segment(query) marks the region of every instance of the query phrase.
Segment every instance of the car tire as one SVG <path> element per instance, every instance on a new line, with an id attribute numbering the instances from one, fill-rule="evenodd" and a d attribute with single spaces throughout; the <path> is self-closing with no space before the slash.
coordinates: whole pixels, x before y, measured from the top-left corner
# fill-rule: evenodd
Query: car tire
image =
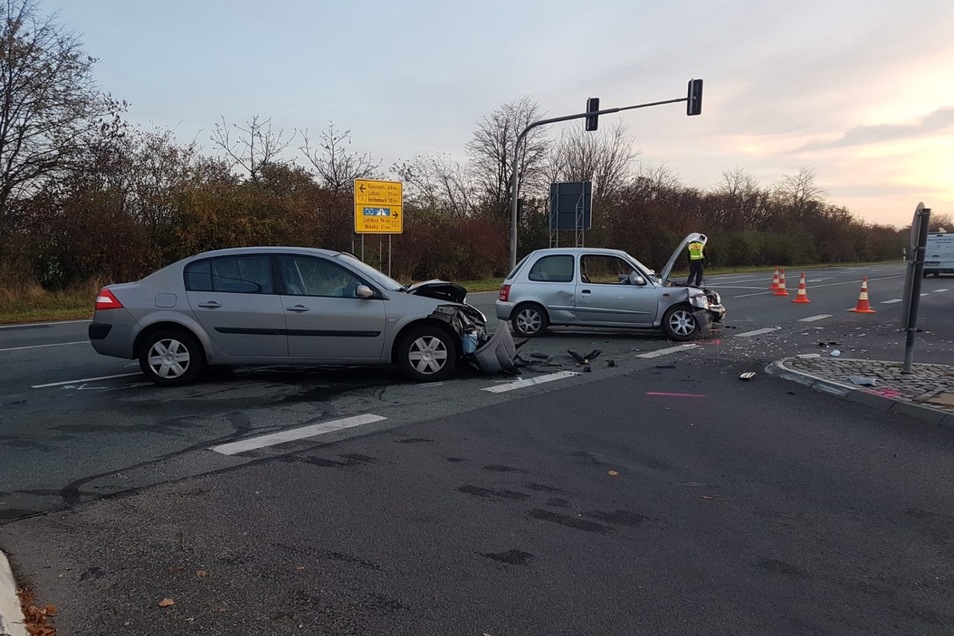
<path id="1" fill-rule="evenodd" d="M 513 330 L 516 334 L 522 337 L 534 337 L 542 335 L 546 330 L 549 324 L 549 320 L 545 310 L 541 306 L 529 303 L 516 306 L 514 310 L 511 319 Z"/>
<path id="2" fill-rule="evenodd" d="M 458 352 L 457 342 L 448 331 L 435 326 L 422 326 L 412 330 L 403 338 L 398 350 L 398 363 L 405 375 L 416 382 L 434 382 L 444 380 L 450 376 L 457 362 Z"/>
<path id="3" fill-rule="evenodd" d="M 145 377 L 159 386 L 181 386 L 193 382 L 200 374 L 204 365 L 203 353 L 197 339 L 186 331 L 174 329 L 161 329 L 147 336 L 142 343 L 139 357 L 140 367 Z"/>
<path id="4" fill-rule="evenodd" d="M 664 314 L 662 322 L 662 326 L 665 334 L 669 339 L 676 341 L 684 341 L 693 338 L 699 331 L 699 323 L 689 305 L 676 305 L 669 308 Z"/>

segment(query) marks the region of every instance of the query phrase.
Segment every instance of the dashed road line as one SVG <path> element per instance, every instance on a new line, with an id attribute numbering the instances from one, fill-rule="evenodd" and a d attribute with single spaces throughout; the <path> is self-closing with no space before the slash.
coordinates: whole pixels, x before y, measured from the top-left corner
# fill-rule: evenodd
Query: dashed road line
<path id="1" fill-rule="evenodd" d="M 691 349 L 698 346 L 697 344 L 685 344 L 682 345 L 666 348 L 638 355 L 635 357 L 648 359 L 655 358 Z"/>
<path id="2" fill-rule="evenodd" d="M 240 453 L 317 436 L 383 420 L 388 418 L 372 414 L 365 414 L 326 422 L 241 440 L 212 447 L 208 449 L 225 455 L 234 455 Z"/>
<path id="3" fill-rule="evenodd" d="M 883 300 L 881 304 L 894 304 L 902 302 L 903 299 L 892 299 L 890 300 L 884 301 Z"/>
<path id="4" fill-rule="evenodd" d="M 777 331 L 781 329 L 781 327 L 773 327 L 769 328 L 758 329 L 753 331 L 736 334 L 735 333 L 735 337 L 749 337 L 771 333 Z"/>
<path id="5" fill-rule="evenodd" d="M 827 314 L 819 314 L 821 315 L 812 316 L 800 319 L 798 321 L 805 322 L 812 322 L 820 320 L 831 317 L 831 315 Z"/>
<path id="6" fill-rule="evenodd" d="M 527 380 L 522 380 L 480 389 L 483 391 L 494 393 L 501 393 L 511 391 L 517 389 L 538 385 L 579 375 L 575 372 L 564 371 L 562 372 L 535 377 Z"/>

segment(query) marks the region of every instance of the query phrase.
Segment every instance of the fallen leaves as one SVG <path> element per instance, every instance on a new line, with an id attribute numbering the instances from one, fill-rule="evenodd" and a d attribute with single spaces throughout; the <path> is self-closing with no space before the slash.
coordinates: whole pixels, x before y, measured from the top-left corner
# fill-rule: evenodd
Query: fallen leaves
<path id="1" fill-rule="evenodd" d="M 174 605 L 175 603 L 173 599 L 169 598 L 164 598 L 158 603 L 159 607 L 170 607 Z"/>
<path id="2" fill-rule="evenodd" d="M 32 590 L 25 588 L 17 589 L 17 594 L 20 600 L 24 618 L 24 627 L 31 636 L 56 636 L 56 630 L 54 626 L 47 621 L 57 615 L 57 608 L 53 605 L 48 605 L 41 607 L 35 606 L 35 596 Z"/>
<path id="3" fill-rule="evenodd" d="M 607 474 L 614 477 L 619 475 L 620 474 L 619 471 L 613 470 L 609 470 Z"/>

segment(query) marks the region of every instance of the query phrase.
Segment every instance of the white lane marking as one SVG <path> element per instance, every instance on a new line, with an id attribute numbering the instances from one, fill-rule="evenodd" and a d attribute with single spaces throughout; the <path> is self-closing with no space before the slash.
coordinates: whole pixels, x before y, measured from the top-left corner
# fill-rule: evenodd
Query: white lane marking
<path id="1" fill-rule="evenodd" d="M 799 321 L 806 322 L 812 322 L 820 320 L 830 317 L 832 315 L 824 314 L 799 319 Z"/>
<path id="2" fill-rule="evenodd" d="M 41 323 L 22 323 L 7 325 L 0 325 L 0 329 L 8 329 L 39 326 L 55 326 L 65 324 L 73 324 L 90 322 L 90 319 L 84 319 L 80 320 L 77 320 Z"/>
<path id="3" fill-rule="evenodd" d="M 105 376 L 70 380 L 38 385 L 31 385 L 31 388 L 36 389 L 46 388 L 55 386 L 59 386 L 110 379 L 133 376 L 138 375 L 142 375 L 140 371 L 133 373 L 129 373 Z"/>
<path id="4" fill-rule="evenodd" d="M 943 289 L 938 289 L 932 291 L 935 293 L 946 292 L 950 290 L 945 288 Z"/>
<path id="5" fill-rule="evenodd" d="M 39 345 L 24 346 L 7 348 L 0 349 L 0 352 L 4 352 L 13 351 L 33 349 L 61 346 L 84 344 L 88 344 L 89 340 L 80 341 L 63 343 L 58 343 Z"/>
<path id="6" fill-rule="evenodd" d="M 683 351 L 697 347 L 697 344 L 686 344 L 682 345 L 666 348 L 650 352 L 638 355 L 637 358 L 646 358 L 648 359 L 660 357 L 666 355 Z"/>
<path id="7" fill-rule="evenodd" d="M 226 455 L 231 455 L 307 438 L 387 419 L 387 418 L 372 414 L 365 414 L 288 430 L 214 446 L 208 449 Z"/>
<path id="8" fill-rule="evenodd" d="M 774 332 L 780 329 L 780 327 L 774 327 L 772 328 L 765 328 L 739 334 L 735 334 L 736 337 L 750 337 Z"/>
<path id="9" fill-rule="evenodd" d="M 580 375 L 575 372 L 564 371 L 556 373 L 540 376 L 526 380 L 522 380 L 485 388 L 481 390 L 493 393 L 500 393 L 522 388 L 541 384 L 563 379 L 570 377 Z"/>
<path id="10" fill-rule="evenodd" d="M 902 302 L 903 299 L 892 299 L 890 300 L 884 301 L 883 300 L 881 304 L 893 304 Z"/>

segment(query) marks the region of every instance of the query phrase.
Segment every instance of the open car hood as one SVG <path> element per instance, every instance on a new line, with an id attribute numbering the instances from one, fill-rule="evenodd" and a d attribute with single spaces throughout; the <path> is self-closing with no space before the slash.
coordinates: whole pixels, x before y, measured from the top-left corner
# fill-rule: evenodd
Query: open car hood
<path id="1" fill-rule="evenodd" d="M 707 242 L 707 236 L 700 233 L 689 233 L 680 243 L 660 273 L 660 281 L 664 283 L 669 279 L 671 272 L 676 261 L 679 257 L 686 249 L 689 243 L 695 241 L 700 241 L 704 246 Z"/>
<path id="2" fill-rule="evenodd" d="M 455 283 L 438 280 L 429 280 L 409 286 L 406 291 L 408 294 L 424 296 L 441 300 L 446 300 L 457 303 L 463 303 L 466 297 L 467 291 L 464 287 Z"/>

